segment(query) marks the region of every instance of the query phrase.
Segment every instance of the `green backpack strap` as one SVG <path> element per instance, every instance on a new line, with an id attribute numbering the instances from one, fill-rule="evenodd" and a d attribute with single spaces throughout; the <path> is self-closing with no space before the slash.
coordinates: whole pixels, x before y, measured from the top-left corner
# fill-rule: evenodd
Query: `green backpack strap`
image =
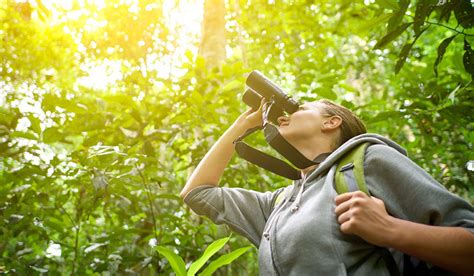
<path id="1" fill-rule="evenodd" d="M 369 195 L 369 192 L 366 185 L 364 174 L 364 162 L 365 152 L 367 147 L 370 143 L 366 142 L 359 145 L 344 155 L 340 160 L 336 170 L 335 179 L 335 188 L 338 194 L 356 191 L 360 190 Z M 277 196 L 273 204 L 273 208 L 285 200 L 286 190 L 282 190 Z"/>
<path id="2" fill-rule="evenodd" d="M 369 195 L 370 194 L 366 185 L 364 173 L 364 161 L 366 149 L 370 143 L 366 142 L 359 145 L 344 155 L 340 160 L 335 172 L 335 188 L 338 194 L 340 194 L 348 192 L 361 191 Z M 383 247 L 375 247 L 385 262 L 391 276 L 397 276 L 401 275 L 396 262 L 388 249 Z"/>
<path id="3" fill-rule="evenodd" d="M 366 185 L 364 173 L 364 160 L 366 148 L 370 144 L 367 142 L 359 145 L 343 156 L 340 160 L 336 170 L 335 177 L 335 188 L 337 193 L 339 194 L 356 191 L 361 191 L 369 195 L 369 192 Z"/>

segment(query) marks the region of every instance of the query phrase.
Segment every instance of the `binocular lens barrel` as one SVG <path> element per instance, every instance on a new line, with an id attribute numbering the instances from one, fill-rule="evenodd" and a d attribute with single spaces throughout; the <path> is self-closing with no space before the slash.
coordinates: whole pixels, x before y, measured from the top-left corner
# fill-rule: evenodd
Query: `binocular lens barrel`
<path id="1" fill-rule="evenodd" d="M 250 88 L 248 88 L 243 95 L 242 99 L 244 103 L 253 109 L 256 110 L 259 108 L 261 101 L 262 97 L 256 92 Z"/>
<path id="2" fill-rule="evenodd" d="M 246 83 L 249 88 L 245 93 L 243 99 L 246 104 L 255 109 L 259 108 L 261 96 L 260 95 L 264 97 L 268 100 L 274 99 L 275 104 L 285 111 L 291 114 L 297 111 L 299 104 L 286 94 L 274 83 L 257 70 L 251 72 L 247 78 Z M 256 101 L 257 102 L 256 107 L 254 106 Z M 257 101 L 258 96 L 258 103 Z"/>

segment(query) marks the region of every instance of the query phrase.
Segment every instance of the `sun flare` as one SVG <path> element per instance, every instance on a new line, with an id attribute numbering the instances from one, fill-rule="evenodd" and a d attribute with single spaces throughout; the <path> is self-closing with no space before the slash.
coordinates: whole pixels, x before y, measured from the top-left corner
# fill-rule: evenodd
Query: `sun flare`
<path id="1" fill-rule="evenodd" d="M 165 78 L 181 75 L 183 71 L 179 69 L 182 64 L 187 61 L 186 52 L 191 52 L 194 57 L 197 53 L 201 31 L 201 22 L 203 18 L 203 0 L 186 0 L 182 1 L 172 0 L 166 0 L 159 4 L 155 3 L 140 4 L 139 0 L 125 0 L 113 1 L 101 0 L 97 1 L 85 0 L 33 0 L 29 3 L 34 7 L 32 16 L 41 19 L 41 12 L 49 15 L 46 23 L 52 25 L 62 25 L 65 31 L 72 34 L 75 38 L 78 45 L 78 51 L 83 52 L 93 49 L 100 51 L 99 41 L 92 40 L 85 46 L 82 38 L 86 35 L 99 37 L 109 25 L 107 19 L 118 15 L 113 14 L 114 9 L 109 7 L 127 7 L 129 16 L 136 21 L 140 22 L 140 17 L 150 14 L 157 16 L 146 22 L 153 26 L 164 26 L 167 30 L 165 36 L 159 35 L 164 32 L 157 27 L 148 45 L 141 37 L 134 41 L 129 41 L 140 47 L 148 47 L 142 59 L 146 62 L 147 68 L 157 70 L 159 78 Z M 107 64 L 99 64 L 93 61 L 81 66 L 90 75 L 81 79 L 81 84 L 91 88 L 102 90 L 119 79 L 121 75 L 120 64 L 110 60 Z M 124 36 L 131 37 L 140 32 L 143 26 L 131 23 Z M 156 55 L 153 50 L 153 45 L 163 45 L 168 49 L 169 55 Z M 114 45 L 108 45 L 103 51 L 111 54 L 117 51 Z M 80 33 L 72 33 L 73 29 L 78 30 L 77 26 L 71 26 L 77 22 L 81 22 Z M 126 51 L 130 44 L 123 47 L 118 51 Z"/>

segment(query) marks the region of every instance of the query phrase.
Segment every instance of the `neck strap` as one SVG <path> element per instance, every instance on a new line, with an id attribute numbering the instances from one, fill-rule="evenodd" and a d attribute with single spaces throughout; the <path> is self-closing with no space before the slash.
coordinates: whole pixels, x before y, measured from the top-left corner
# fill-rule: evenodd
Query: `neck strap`
<path id="1" fill-rule="evenodd" d="M 262 127 L 256 127 L 246 131 L 244 134 L 234 141 L 235 149 L 238 155 L 242 158 L 264 169 L 289 179 L 296 180 L 301 179 L 301 175 L 300 171 L 284 161 L 269 155 L 246 144 L 243 139 L 253 133 L 263 128 Z M 313 160 L 308 159 L 282 137 L 277 128 L 271 124 L 266 123 L 263 129 L 265 134 L 265 138 L 270 145 L 294 165 L 300 169 L 302 169 L 319 164 L 325 160 L 331 153 L 330 152 L 321 154 Z"/>

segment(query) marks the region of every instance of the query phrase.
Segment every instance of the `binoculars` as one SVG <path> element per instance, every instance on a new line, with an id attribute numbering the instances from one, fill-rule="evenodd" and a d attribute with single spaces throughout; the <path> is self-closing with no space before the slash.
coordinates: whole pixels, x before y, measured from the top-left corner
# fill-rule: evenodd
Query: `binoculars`
<path id="1" fill-rule="evenodd" d="M 251 72 L 247 78 L 246 83 L 248 88 L 245 92 L 242 98 L 245 104 L 246 104 L 253 109 L 257 110 L 261 103 L 262 97 L 266 99 L 270 104 L 267 111 L 267 119 L 278 126 L 278 117 L 286 115 L 284 113 L 292 114 L 298 110 L 299 104 L 293 99 L 282 91 L 283 90 L 257 70 L 256 70 Z"/>

